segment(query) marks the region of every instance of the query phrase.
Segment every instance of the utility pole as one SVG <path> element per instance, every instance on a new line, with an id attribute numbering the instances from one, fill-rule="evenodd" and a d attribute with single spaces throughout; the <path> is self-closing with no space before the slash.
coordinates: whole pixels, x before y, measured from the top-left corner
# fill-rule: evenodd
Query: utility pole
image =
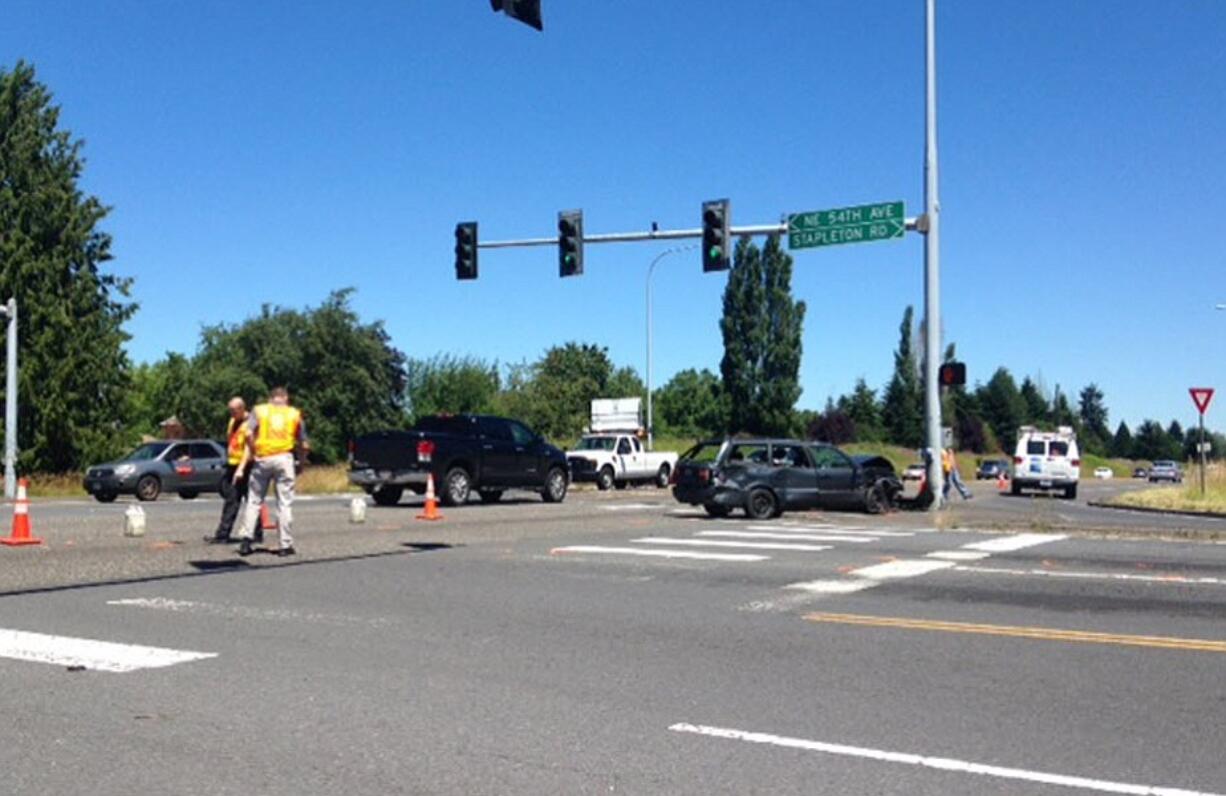
<path id="1" fill-rule="evenodd" d="M 942 425 L 938 378 L 940 346 L 939 217 L 936 96 L 935 23 L 935 0 L 926 0 L 926 109 L 925 150 L 925 213 L 921 230 L 925 235 L 924 261 L 925 279 L 925 354 L 924 381 L 926 432 L 927 446 L 933 454 L 928 465 L 928 483 L 933 486 L 932 510 L 940 509 L 944 501 L 941 459 L 942 443 Z"/>
<path id="2" fill-rule="evenodd" d="M 10 298 L 4 306 L 0 308 L 0 317 L 7 319 L 6 345 L 7 349 L 7 365 L 5 399 L 5 450 L 4 457 L 5 475 L 5 499 L 14 499 L 16 494 L 17 418 L 18 401 L 17 386 L 17 306 L 15 298 Z"/>

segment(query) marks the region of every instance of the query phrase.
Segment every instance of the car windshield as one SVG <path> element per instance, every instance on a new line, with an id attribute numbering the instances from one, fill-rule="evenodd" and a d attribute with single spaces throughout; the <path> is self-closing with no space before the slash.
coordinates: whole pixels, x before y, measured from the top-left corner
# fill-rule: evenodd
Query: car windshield
<path id="1" fill-rule="evenodd" d="M 148 461 L 156 458 L 167 449 L 170 443 L 148 443 L 139 447 L 123 459 L 126 461 Z"/>
<path id="2" fill-rule="evenodd" d="M 612 451 L 616 444 L 616 439 L 611 437 L 583 437 L 576 446 L 576 450 L 607 451 Z"/>
<path id="3" fill-rule="evenodd" d="M 723 442 L 709 442 L 705 443 L 701 443 L 692 448 L 683 455 L 682 459 L 688 461 L 705 464 L 714 464 L 717 460 L 720 452 L 723 446 Z"/>

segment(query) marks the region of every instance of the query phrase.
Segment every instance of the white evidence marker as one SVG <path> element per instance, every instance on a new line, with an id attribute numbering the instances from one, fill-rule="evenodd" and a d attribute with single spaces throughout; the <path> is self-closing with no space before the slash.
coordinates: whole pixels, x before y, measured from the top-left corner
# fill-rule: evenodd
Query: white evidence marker
<path id="1" fill-rule="evenodd" d="M 680 559 L 737 562 L 753 562 L 769 560 L 768 556 L 752 554 L 709 553 L 688 551 L 596 546 L 570 546 L 551 549 L 551 554 L 605 554 Z"/>
<path id="2" fill-rule="evenodd" d="M 749 731 L 683 723 L 678 723 L 668 727 L 671 731 L 821 753 L 928 768 L 947 772 L 968 774 L 1102 792 L 1140 796 L 1223 796 L 1220 794 L 1166 787 L 1127 783 L 979 763 L 955 759 L 837 744 Z"/>
<path id="3" fill-rule="evenodd" d="M 630 541 L 634 544 L 650 544 L 713 547 L 753 549 L 802 552 L 818 552 L 831 549 L 830 545 L 787 544 L 783 543 L 722 541 L 687 538 L 644 537 Z"/>
<path id="4" fill-rule="evenodd" d="M 0 629 L 0 657 L 17 660 L 120 673 L 149 668 L 160 668 L 193 661 L 217 657 L 217 653 L 208 653 L 110 642 L 13 630 Z"/>
<path id="5" fill-rule="evenodd" d="M 695 535 L 702 537 L 719 537 L 757 539 L 808 541 L 856 543 L 870 543 L 878 540 L 874 537 L 848 537 L 817 534 L 788 533 L 725 531 L 703 531 Z"/>

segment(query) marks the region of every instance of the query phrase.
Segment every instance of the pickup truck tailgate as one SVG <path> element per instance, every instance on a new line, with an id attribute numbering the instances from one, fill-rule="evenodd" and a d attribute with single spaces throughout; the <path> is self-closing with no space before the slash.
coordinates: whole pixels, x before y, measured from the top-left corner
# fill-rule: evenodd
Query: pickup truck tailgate
<path id="1" fill-rule="evenodd" d="M 417 462 L 416 448 L 421 436 L 420 432 L 404 431 L 380 431 L 357 438 L 354 443 L 352 467 L 356 469 L 397 470 L 415 466 Z"/>

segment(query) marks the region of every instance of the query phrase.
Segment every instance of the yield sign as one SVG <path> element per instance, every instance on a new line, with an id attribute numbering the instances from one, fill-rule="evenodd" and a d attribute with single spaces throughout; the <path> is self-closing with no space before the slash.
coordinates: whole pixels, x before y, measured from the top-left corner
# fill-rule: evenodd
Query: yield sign
<path id="1" fill-rule="evenodd" d="M 1214 388 L 1190 388 L 1189 391 L 1193 401 L 1197 408 L 1199 413 L 1202 415 L 1206 412 L 1209 405 L 1214 394 Z"/>

